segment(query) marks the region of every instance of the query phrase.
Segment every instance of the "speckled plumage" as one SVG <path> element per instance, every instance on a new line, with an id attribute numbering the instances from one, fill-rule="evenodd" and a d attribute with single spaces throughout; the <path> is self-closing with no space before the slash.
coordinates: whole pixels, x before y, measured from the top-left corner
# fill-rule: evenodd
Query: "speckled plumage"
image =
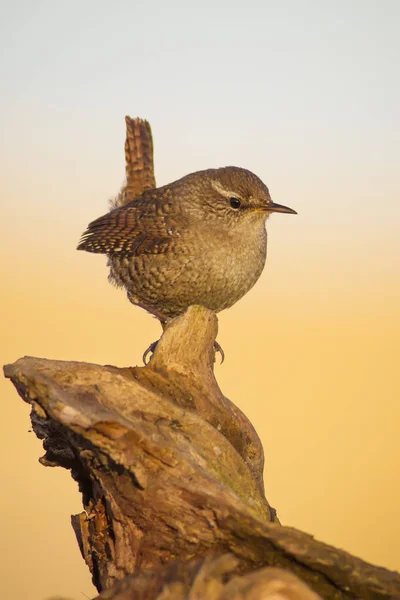
<path id="1" fill-rule="evenodd" d="M 141 306 L 164 321 L 181 314 L 190 304 L 201 304 L 217 312 L 233 305 L 255 284 L 261 274 L 266 260 L 267 238 L 265 222 L 271 212 L 295 212 L 290 209 L 273 203 L 267 188 L 259 178 L 249 171 L 235 166 L 196 172 L 163 187 L 147 190 L 138 198 L 110 212 L 89 224 L 77 249 L 108 255 L 111 281 L 126 288 L 130 301 Z M 231 198 L 240 200 L 240 208 L 232 207 Z"/>

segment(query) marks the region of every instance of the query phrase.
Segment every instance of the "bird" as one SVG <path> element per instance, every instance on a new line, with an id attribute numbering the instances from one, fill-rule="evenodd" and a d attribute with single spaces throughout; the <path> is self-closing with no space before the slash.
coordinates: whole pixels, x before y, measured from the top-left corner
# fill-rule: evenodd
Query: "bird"
<path id="1" fill-rule="evenodd" d="M 163 327 L 172 319 L 182 314 L 191 305 L 201 305 L 217 313 L 232 306 L 254 286 L 263 271 L 267 254 L 267 234 L 265 224 L 271 213 L 297 214 L 295 210 L 274 202 L 267 187 L 259 177 L 249 170 L 233 166 L 196 171 L 162 187 L 151 187 L 152 181 L 142 187 L 142 192 L 131 199 L 125 197 L 114 203 L 112 210 L 90 223 L 79 241 L 78 250 L 107 255 L 110 269 L 109 279 L 119 287 L 125 288 L 130 302 L 143 308 L 159 319 Z"/>

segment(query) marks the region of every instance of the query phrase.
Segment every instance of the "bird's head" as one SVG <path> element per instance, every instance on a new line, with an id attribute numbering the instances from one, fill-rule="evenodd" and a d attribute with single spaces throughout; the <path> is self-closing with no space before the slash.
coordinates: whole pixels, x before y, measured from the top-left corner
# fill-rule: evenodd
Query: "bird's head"
<path id="1" fill-rule="evenodd" d="M 190 199 L 194 209 L 202 212 L 206 220 L 217 217 L 229 223 L 241 222 L 247 219 L 265 221 L 272 212 L 278 212 L 292 214 L 298 214 L 293 209 L 273 202 L 268 189 L 261 179 L 248 170 L 236 167 L 224 167 L 217 169 L 211 169 L 197 172 L 183 178 L 186 190 L 191 189 Z"/>

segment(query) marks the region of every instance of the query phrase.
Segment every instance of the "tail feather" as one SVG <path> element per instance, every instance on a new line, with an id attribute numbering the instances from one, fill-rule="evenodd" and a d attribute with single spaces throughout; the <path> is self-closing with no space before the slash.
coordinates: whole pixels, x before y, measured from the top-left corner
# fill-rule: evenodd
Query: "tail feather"
<path id="1" fill-rule="evenodd" d="M 122 189 L 118 196 L 112 202 L 112 207 L 115 208 L 127 204 L 139 196 L 146 190 L 155 188 L 156 184 L 155 182 L 153 152 L 153 142 L 151 128 L 148 121 L 138 118 L 133 119 L 128 116 L 125 117 L 126 125 L 125 158 L 126 162 L 126 184 Z"/>

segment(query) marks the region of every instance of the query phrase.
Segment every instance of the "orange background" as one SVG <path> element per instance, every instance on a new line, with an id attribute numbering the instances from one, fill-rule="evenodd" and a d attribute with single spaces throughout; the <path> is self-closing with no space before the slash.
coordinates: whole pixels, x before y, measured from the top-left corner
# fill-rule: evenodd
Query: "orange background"
<path id="1" fill-rule="evenodd" d="M 87 223 L 107 211 L 107 199 L 117 192 L 123 177 L 124 114 L 149 118 L 155 139 L 157 181 L 161 185 L 197 169 L 234 164 L 251 169 L 268 184 L 274 201 L 296 208 L 299 216 L 273 215 L 268 221 L 269 251 L 267 267 L 255 288 L 240 303 L 219 316 L 219 338 L 227 360 L 215 370 L 222 391 L 243 409 L 259 431 L 266 452 L 266 495 L 284 524 L 295 526 L 378 565 L 400 569 L 399 534 L 400 385 L 399 381 L 400 333 L 399 139 L 395 129 L 400 102 L 396 63 L 398 3 L 387 2 L 384 7 L 359 1 L 350 4 L 298 3 L 249 3 L 246 9 L 215 3 L 194 17 L 178 1 L 156 14 L 136 4 L 88 5 L 46 3 L 11 9 L 2 34 L 8 45 L 5 70 L 1 190 L 1 363 L 9 363 L 24 355 L 122 365 L 140 364 L 142 352 L 160 333 L 156 320 L 128 303 L 124 293 L 108 285 L 105 258 L 75 251 L 76 244 Z M 0 379 L 2 406 L 1 434 L 2 508 L 1 512 L 3 593 L 7 600 L 41 600 L 59 594 L 76 600 L 95 595 L 68 519 L 82 508 L 77 488 L 67 471 L 40 467 L 41 444 L 30 431 L 29 411 L 9 382 Z"/>

